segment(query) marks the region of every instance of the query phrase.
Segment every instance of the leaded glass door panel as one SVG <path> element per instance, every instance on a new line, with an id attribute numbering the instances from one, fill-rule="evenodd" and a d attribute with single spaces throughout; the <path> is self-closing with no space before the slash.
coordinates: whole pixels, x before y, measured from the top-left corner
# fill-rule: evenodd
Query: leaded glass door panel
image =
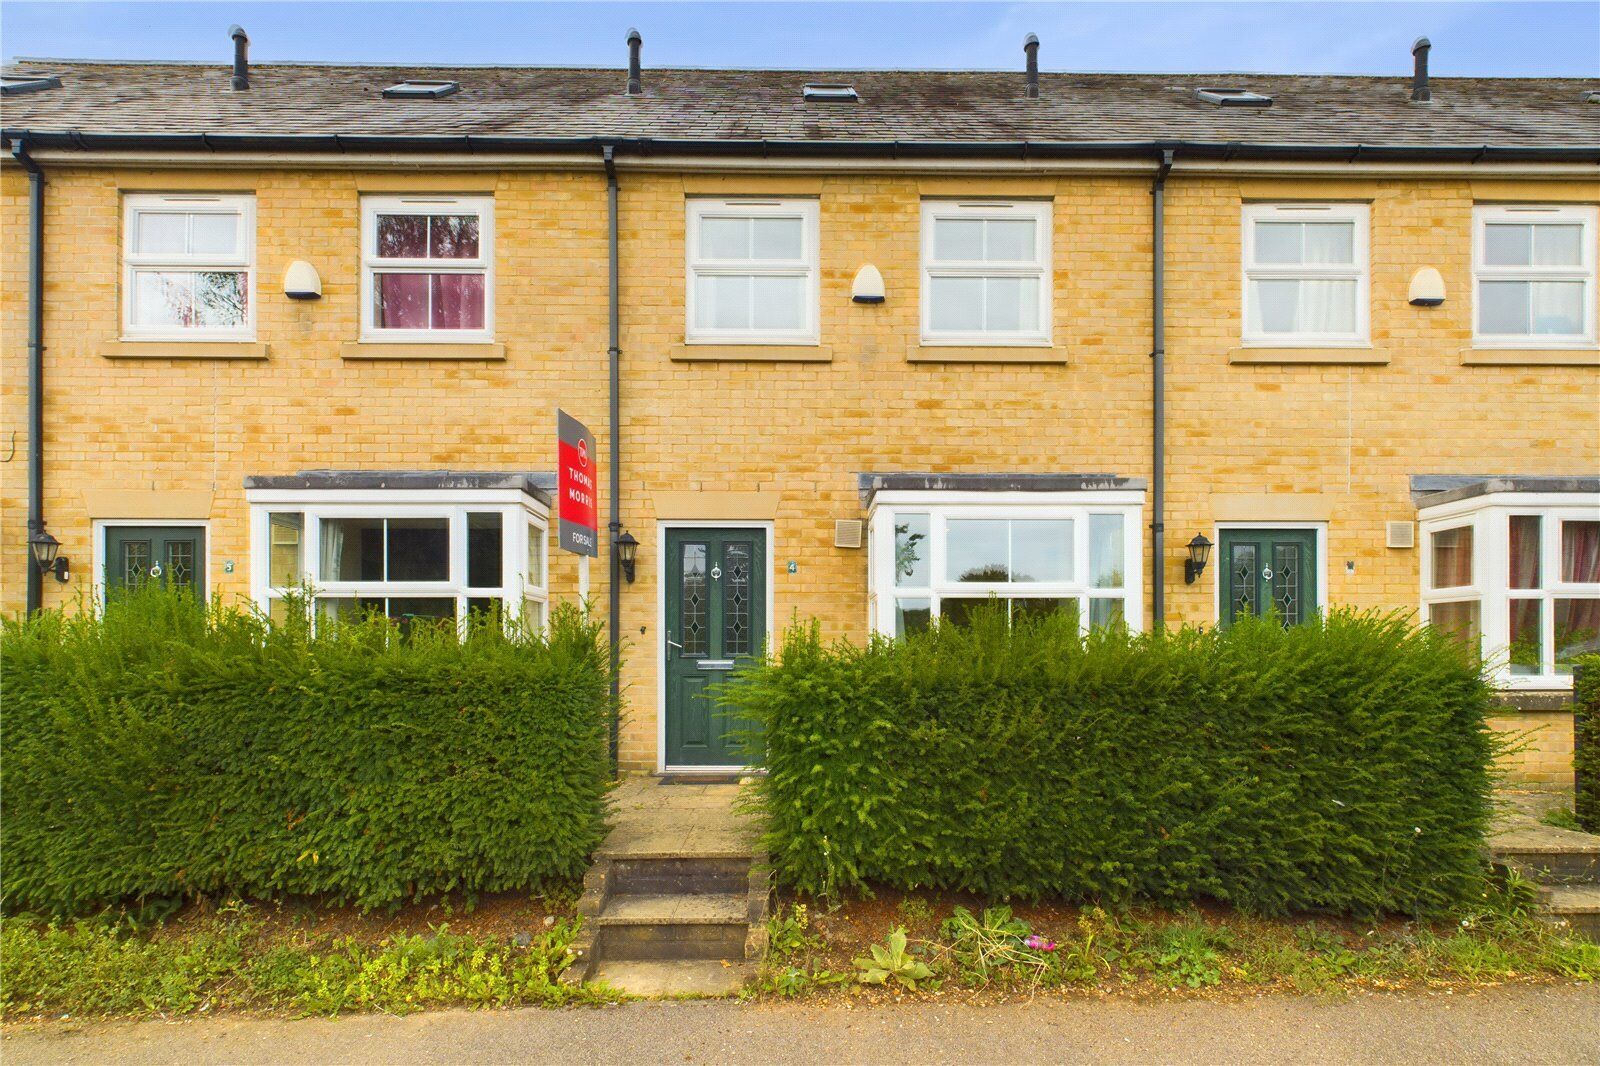
<path id="1" fill-rule="evenodd" d="M 740 767 L 755 764 L 756 757 L 745 751 L 740 736 L 750 725 L 733 719 L 716 705 L 710 686 L 729 678 L 742 660 L 761 653 L 766 639 L 766 531 L 759 529 L 673 529 L 666 532 L 665 647 L 665 760 L 667 767 Z"/>
<path id="2" fill-rule="evenodd" d="M 197 526 L 117 526 L 105 526 L 103 572 L 107 591 L 111 592 L 153 580 L 192 590 L 202 597 L 205 593 L 204 552 L 204 528 Z"/>
<path id="3" fill-rule="evenodd" d="M 1286 625 L 1299 624 L 1311 618 L 1317 609 L 1318 595 L 1317 585 L 1316 532 L 1308 529 L 1228 529 L 1221 532 L 1217 564 L 1219 568 L 1221 623 L 1226 626 L 1242 615 L 1263 616 L 1272 612 Z"/>

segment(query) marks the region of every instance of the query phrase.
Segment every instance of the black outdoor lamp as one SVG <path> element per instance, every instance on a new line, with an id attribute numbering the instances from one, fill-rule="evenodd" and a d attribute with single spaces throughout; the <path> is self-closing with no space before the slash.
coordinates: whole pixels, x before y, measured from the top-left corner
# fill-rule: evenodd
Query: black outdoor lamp
<path id="1" fill-rule="evenodd" d="M 637 550 L 639 543 L 626 529 L 615 541 L 615 548 L 622 573 L 628 583 L 633 583 L 635 579 Z"/>
<path id="2" fill-rule="evenodd" d="M 59 582 L 66 583 L 70 578 L 69 561 L 67 557 L 59 556 L 60 542 L 41 526 L 31 533 L 28 541 L 31 553 L 41 573 L 53 574 Z"/>
<path id="3" fill-rule="evenodd" d="M 1187 545 L 1189 557 L 1185 562 L 1185 578 L 1186 584 L 1193 584 L 1203 572 L 1207 563 L 1212 544 L 1203 534 L 1197 534 Z"/>

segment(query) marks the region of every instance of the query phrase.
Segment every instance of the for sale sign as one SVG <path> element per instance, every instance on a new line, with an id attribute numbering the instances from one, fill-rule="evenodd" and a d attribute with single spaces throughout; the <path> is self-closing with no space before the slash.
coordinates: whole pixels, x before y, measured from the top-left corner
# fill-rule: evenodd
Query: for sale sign
<path id="1" fill-rule="evenodd" d="M 560 548 L 580 555 L 593 557 L 598 555 L 597 516 L 597 462 L 593 435 L 583 424 L 558 409 L 558 543 Z"/>

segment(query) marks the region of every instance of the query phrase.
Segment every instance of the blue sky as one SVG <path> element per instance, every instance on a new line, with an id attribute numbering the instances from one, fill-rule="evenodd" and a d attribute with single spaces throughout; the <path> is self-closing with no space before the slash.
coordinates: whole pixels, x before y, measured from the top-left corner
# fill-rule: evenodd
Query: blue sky
<path id="1" fill-rule="evenodd" d="M 624 32 L 636 25 L 644 35 L 647 66 L 1013 68 L 1021 63 L 1020 41 L 1029 30 L 1041 36 L 1044 69 L 1127 71 L 1259 71 L 1408 74 L 1410 41 L 1424 33 L 1433 41 L 1432 68 L 1436 75 L 1600 75 L 1600 2 L 1297 3 L 1278 0 L 1225 3 L 595 3 L 461 2 L 89 3 L 4 1 L 0 6 L 0 49 L 6 58 L 25 56 L 226 61 L 231 54 L 226 27 L 237 21 L 251 34 L 253 59 L 420 63 L 507 63 L 621 66 L 625 61 Z"/>

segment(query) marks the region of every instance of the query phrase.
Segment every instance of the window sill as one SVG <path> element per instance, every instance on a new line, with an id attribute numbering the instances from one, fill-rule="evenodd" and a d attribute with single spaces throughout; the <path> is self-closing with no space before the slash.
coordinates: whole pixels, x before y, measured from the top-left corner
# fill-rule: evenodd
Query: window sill
<path id="1" fill-rule="evenodd" d="M 339 347 L 342 359 L 359 361 L 396 360 L 504 361 L 505 357 L 505 345 L 500 343 L 405 343 L 383 342 L 346 342 Z"/>
<path id="2" fill-rule="evenodd" d="M 686 343 L 672 347 L 669 354 L 672 361 L 761 362 L 830 362 L 834 359 L 832 346 L 814 345 L 795 345 L 775 344 L 771 345 Z"/>
<path id="3" fill-rule="evenodd" d="M 241 341 L 132 340 L 103 341 L 97 352 L 105 359 L 189 359 L 212 360 L 265 360 L 269 354 L 269 345 L 263 342 Z"/>
<path id="4" fill-rule="evenodd" d="M 1526 349 L 1473 347 L 1462 349 L 1460 353 L 1461 364 L 1471 366 L 1600 366 L 1600 348 L 1570 348 Z"/>
<path id="5" fill-rule="evenodd" d="M 1228 361 L 1233 364 L 1264 364 L 1379 365 L 1390 363 L 1388 352 L 1368 347 L 1262 347 L 1242 346 L 1228 350 Z"/>
<path id="6" fill-rule="evenodd" d="M 913 363 L 959 363 L 1067 365 L 1068 357 L 1065 348 L 1044 345 L 1022 346 L 968 346 L 924 344 L 907 349 L 907 361 Z"/>

